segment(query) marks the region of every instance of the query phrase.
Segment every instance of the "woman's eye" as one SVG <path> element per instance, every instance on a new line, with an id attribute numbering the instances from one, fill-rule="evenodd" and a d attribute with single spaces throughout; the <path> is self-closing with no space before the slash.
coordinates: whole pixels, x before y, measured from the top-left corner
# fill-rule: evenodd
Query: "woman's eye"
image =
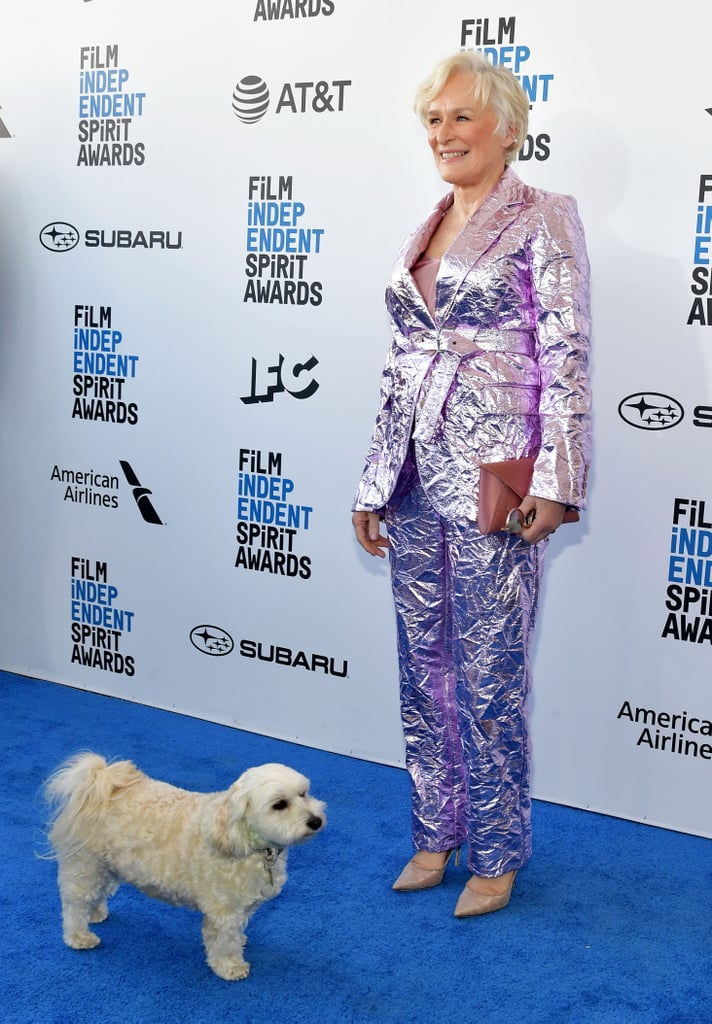
<path id="1" fill-rule="evenodd" d="M 285 810 L 288 806 L 288 801 L 285 799 L 283 799 L 278 801 L 272 805 L 272 809 L 278 811 Z"/>

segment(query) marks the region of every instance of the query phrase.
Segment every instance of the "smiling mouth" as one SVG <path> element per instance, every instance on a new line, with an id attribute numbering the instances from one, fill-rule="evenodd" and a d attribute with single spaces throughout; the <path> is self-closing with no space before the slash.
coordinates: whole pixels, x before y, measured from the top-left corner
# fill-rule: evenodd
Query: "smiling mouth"
<path id="1" fill-rule="evenodd" d="M 467 153 L 467 151 L 446 151 L 440 153 L 440 159 L 446 162 L 452 160 L 465 156 Z"/>

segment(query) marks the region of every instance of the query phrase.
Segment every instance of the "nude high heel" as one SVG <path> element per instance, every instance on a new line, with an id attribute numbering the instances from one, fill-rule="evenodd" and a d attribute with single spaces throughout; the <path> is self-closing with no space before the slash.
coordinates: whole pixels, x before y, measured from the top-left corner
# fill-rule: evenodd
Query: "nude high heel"
<path id="1" fill-rule="evenodd" d="M 501 892 L 491 893 L 482 892 L 473 887 L 472 883 L 477 884 L 478 878 L 474 876 L 469 880 L 459 898 L 453 916 L 460 918 L 483 915 L 502 909 L 509 903 L 516 874 L 516 869 L 510 873 L 508 878 L 503 875 L 504 887 Z"/>
<path id="2" fill-rule="evenodd" d="M 438 886 L 442 881 L 446 867 L 454 851 L 450 850 L 444 863 L 441 868 L 427 868 L 420 865 L 417 861 L 418 853 L 411 859 L 398 877 L 392 887 L 393 891 L 415 891 Z M 455 851 L 455 865 L 459 865 L 460 857 L 460 846 Z"/>

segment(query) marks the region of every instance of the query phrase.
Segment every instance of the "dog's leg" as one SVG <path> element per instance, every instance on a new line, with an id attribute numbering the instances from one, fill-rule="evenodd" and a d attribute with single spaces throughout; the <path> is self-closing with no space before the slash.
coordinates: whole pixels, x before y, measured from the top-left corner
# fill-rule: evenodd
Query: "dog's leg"
<path id="1" fill-rule="evenodd" d="M 108 905 L 106 899 L 95 904 L 91 909 L 89 919 L 89 924 L 97 924 L 101 923 L 107 919 L 109 915 Z"/>
<path id="2" fill-rule="evenodd" d="M 60 861 L 58 871 L 58 884 L 61 898 L 64 942 L 73 949 L 90 949 L 100 944 L 100 938 L 88 928 L 89 923 L 97 923 L 109 916 L 105 898 L 111 888 L 111 882 L 102 866 L 90 855 L 75 853 L 65 861 Z"/>
<path id="3" fill-rule="evenodd" d="M 115 893 L 119 886 L 117 881 L 114 876 L 107 876 L 107 880 L 99 897 L 92 908 L 89 919 L 89 924 L 97 924 L 106 920 L 109 915 L 107 900 Z"/>
<path id="4" fill-rule="evenodd" d="M 243 917 L 228 916 L 212 917 L 205 914 L 203 918 L 202 933 L 209 966 L 220 977 L 228 981 L 244 979 L 249 974 L 250 966 L 244 959 L 243 952 L 246 938 L 243 930 L 247 920 Z"/>

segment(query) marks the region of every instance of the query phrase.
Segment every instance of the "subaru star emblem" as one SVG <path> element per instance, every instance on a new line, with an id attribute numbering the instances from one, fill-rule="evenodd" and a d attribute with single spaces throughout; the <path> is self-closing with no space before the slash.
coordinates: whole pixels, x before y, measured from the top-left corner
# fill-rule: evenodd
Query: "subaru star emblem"
<path id="1" fill-rule="evenodd" d="M 62 252 L 71 250 L 79 243 L 79 231 L 71 224 L 64 222 L 52 222 L 44 227 L 41 231 L 39 237 L 43 246 L 47 249 L 54 252 Z"/>
<path id="2" fill-rule="evenodd" d="M 624 421 L 630 425 L 639 429 L 657 431 L 671 428 L 680 423 L 684 417 L 684 410 L 681 404 L 675 399 L 664 394 L 652 392 L 644 392 L 631 394 L 621 401 L 618 407 L 619 414 Z"/>
<path id="3" fill-rule="evenodd" d="M 208 625 L 202 625 L 194 627 L 190 634 L 190 639 L 193 646 L 202 653 L 212 656 L 223 656 L 231 653 L 234 647 L 234 643 L 230 635 L 224 630 L 219 627 Z"/>

